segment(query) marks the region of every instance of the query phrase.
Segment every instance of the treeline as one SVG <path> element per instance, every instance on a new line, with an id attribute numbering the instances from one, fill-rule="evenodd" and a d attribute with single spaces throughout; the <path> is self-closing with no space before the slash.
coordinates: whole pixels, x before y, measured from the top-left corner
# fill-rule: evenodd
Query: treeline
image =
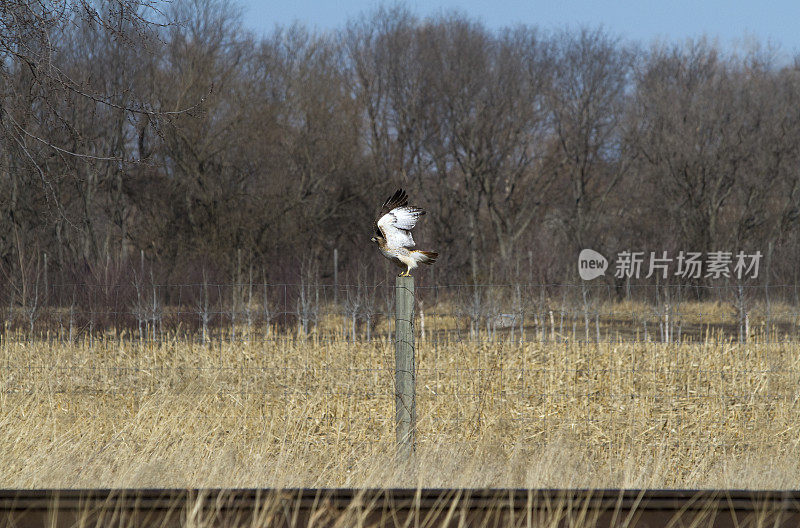
<path id="1" fill-rule="evenodd" d="M 625 42 L 603 30 L 545 31 L 524 25 L 495 31 L 460 13 L 422 20 L 400 6 L 373 11 L 331 32 L 313 32 L 301 26 L 279 27 L 263 39 L 245 31 L 236 5 L 223 0 L 177 0 L 170 4 L 132 0 L 9 1 L 0 6 L 0 279 L 23 300 L 40 281 L 103 284 L 143 279 L 164 283 L 235 280 L 245 274 L 270 282 L 295 282 L 300 274 L 323 282 L 332 281 L 334 251 L 338 252 L 340 283 L 387 276 L 390 272 L 369 240 L 376 208 L 396 187 L 406 187 L 414 203 L 429 210 L 416 237 L 421 248 L 440 251 L 434 281 L 442 283 L 505 282 L 556 283 L 577 281 L 577 254 L 584 247 L 611 257 L 621 251 L 763 252 L 759 283 L 797 284 L 800 248 L 800 61 L 788 64 L 763 46 L 729 54 L 706 40 L 655 46 Z M 600 280 L 622 290 L 625 281 L 610 274 Z"/>

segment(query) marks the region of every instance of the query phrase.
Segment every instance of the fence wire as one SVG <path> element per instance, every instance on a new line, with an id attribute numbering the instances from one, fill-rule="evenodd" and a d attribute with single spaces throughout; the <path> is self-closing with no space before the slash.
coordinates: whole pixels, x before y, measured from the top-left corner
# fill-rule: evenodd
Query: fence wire
<path id="1" fill-rule="evenodd" d="M 793 342 L 800 338 L 800 291 L 796 285 L 676 285 L 540 284 L 422 285 L 416 286 L 416 327 L 420 338 L 468 341 L 568 342 L 579 343 L 659 342 L 663 343 L 736 341 Z M 136 282 L 129 284 L 56 284 L 24 290 L 0 287 L 0 317 L 4 339 L 42 339 L 66 341 L 111 334 L 125 340 L 160 341 L 177 335 L 203 343 L 219 340 L 268 340 L 289 332 L 301 337 L 316 334 L 319 339 L 347 337 L 352 342 L 391 336 L 394 307 L 393 287 L 387 284 L 332 285 L 315 283 L 278 284 L 254 283 L 212 284 L 206 283 L 168 285 Z"/>
<path id="2" fill-rule="evenodd" d="M 794 286 L 640 286 L 619 290 L 606 285 L 421 285 L 416 285 L 416 379 L 420 440 L 447 438 L 458 442 L 476 435 L 502 443 L 544 445 L 563 435 L 599 446 L 618 446 L 660 438 L 677 450 L 687 442 L 701 443 L 711 450 L 746 450 L 754 441 L 749 432 L 760 431 L 759 449 L 785 449 L 800 420 L 800 356 L 794 348 L 800 337 L 800 308 Z M 152 284 L 117 287 L 94 285 L 51 285 L 34 296 L 8 295 L 1 301 L 0 386 L 7 396 L 23 397 L 42 391 L 71 400 L 111 399 L 159 394 L 230 399 L 242 406 L 267 401 L 272 422 L 302 414 L 304 423 L 296 428 L 298 442 L 332 442 L 331 429 L 384 443 L 394 424 L 393 347 L 394 292 L 393 285 L 255 284 Z"/>

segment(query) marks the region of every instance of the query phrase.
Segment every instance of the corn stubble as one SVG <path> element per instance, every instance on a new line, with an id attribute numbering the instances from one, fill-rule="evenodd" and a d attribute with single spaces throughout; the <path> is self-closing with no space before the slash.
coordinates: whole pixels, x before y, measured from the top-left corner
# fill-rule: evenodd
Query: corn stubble
<path id="1" fill-rule="evenodd" d="M 273 332 L 269 340 L 215 341 L 208 346 L 177 338 L 142 344 L 111 336 L 72 343 L 5 339 L 0 347 L 0 486 L 7 488 L 116 487 L 555 487 L 800 488 L 800 365 L 800 348 L 794 343 L 620 343 L 520 342 L 499 336 L 489 341 L 419 340 L 417 344 L 418 445 L 415 461 L 409 465 L 394 460 L 393 343 L 384 337 L 367 342 L 349 342 L 346 334 L 331 331 L 300 338 Z"/>

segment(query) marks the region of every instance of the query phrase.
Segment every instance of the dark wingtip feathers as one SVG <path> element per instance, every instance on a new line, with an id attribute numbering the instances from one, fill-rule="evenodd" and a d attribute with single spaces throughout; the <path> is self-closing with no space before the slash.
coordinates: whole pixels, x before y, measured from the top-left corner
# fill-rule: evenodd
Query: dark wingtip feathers
<path id="1" fill-rule="evenodd" d="M 390 210 L 396 207 L 400 207 L 406 205 L 408 202 L 408 198 L 406 192 L 401 188 L 396 191 L 390 198 L 385 201 L 382 207 L 386 209 Z"/>

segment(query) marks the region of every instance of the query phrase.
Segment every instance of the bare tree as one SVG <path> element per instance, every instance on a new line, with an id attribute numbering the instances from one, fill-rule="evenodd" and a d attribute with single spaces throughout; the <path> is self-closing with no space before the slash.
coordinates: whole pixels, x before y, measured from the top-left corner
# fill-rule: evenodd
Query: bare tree
<path id="1" fill-rule="evenodd" d="M 591 226 L 597 226 L 607 211 L 607 202 L 629 167 L 630 157 L 624 150 L 626 145 L 622 141 L 621 125 L 633 58 L 632 52 L 603 31 L 583 29 L 575 33 L 561 33 L 555 40 L 555 75 L 548 93 L 548 103 L 553 121 L 555 169 L 563 179 L 566 202 L 560 211 L 559 220 L 573 246 L 581 248 L 586 245 Z M 598 242 L 597 237 L 592 237 L 596 248 Z"/>

